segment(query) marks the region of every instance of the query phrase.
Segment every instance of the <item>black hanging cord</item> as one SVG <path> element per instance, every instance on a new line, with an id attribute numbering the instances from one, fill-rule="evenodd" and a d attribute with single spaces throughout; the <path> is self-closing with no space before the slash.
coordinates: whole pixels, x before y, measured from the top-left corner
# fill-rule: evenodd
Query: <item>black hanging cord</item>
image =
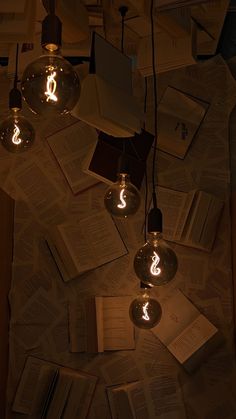
<path id="1" fill-rule="evenodd" d="M 153 78 L 154 100 L 154 137 L 155 135 L 154 144 L 153 160 L 152 169 L 152 190 L 153 204 L 154 208 L 157 208 L 156 196 L 155 179 L 156 163 L 157 141 L 157 137 L 158 133 L 157 128 L 157 110 L 158 106 L 157 101 L 157 81 L 155 63 L 155 50 L 154 29 L 154 17 L 153 19 L 154 11 L 154 0 L 151 0 L 150 16 L 151 18 L 151 30 L 152 52 L 152 60 Z"/>
<path id="2" fill-rule="evenodd" d="M 16 48 L 16 52 L 15 65 L 15 69 L 14 84 L 14 88 L 17 89 L 18 77 L 18 61 L 19 49 L 19 45 L 17 42 Z"/>
<path id="3" fill-rule="evenodd" d="M 124 23 L 126 14 L 128 10 L 129 9 L 125 6 L 121 6 L 119 9 L 120 15 L 121 13 L 122 20 L 121 37 L 121 52 L 124 53 Z"/>
<path id="4" fill-rule="evenodd" d="M 20 90 L 17 88 L 18 80 L 18 62 L 19 46 L 17 42 L 16 49 L 15 67 L 15 71 L 13 87 L 10 91 L 9 94 L 9 109 L 14 110 L 20 110 L 22 107 L 22 99 Z"/>
<path id="5" fill-rule="evenodd" d="M 53 15 L 55 15 L 55 0 L 49 0 L 49 13 Z"/>

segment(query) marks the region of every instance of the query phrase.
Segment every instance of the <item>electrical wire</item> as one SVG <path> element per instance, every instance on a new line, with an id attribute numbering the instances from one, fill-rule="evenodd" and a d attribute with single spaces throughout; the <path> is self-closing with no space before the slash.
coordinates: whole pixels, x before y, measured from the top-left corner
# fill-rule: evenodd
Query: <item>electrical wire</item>
<path id="1" fill-rule="evenodd" d="M 18 77 L 18 61 L 19 49 L 19 45 L 17 42 L 16 47 L 16 52 L 15 67 L 14 85 L 14 88 L 17 89 Z"/>
<path id="2" fill-rule="evenodd" d="M 156 196 L 155 178 L 156 166 L 157 141 L 158 132 L 157 125 L 157 110 L 158 106 L 157 99 L 157 81 L 155 64 L 156 60 L 155 53 L 155 48 L 154 27 L 154 0 L 151 0 L 150 14 L 151 22 L 151 31 L 152 53 L 152 60 L 153 80 L 154 102 L 154 137 L 155 135 L 154 142 L 153 160 L 152 167 L 152 183 L 153 205 L 155 209 L 157 207 Z"/>

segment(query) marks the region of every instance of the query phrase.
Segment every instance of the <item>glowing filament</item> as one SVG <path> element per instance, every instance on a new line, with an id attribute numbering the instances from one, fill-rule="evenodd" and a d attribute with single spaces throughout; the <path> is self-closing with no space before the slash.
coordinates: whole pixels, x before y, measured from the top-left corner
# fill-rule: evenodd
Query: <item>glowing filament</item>
<path id="1" fill-rule="evenodd" d="M 55 79 L 53 78 L 56 76 L 56 72 L 55 71 L 48 76 L 47 77 L 47 82 L 46 86 L 47 92 L 46 90 L 45 94 L 47 97 L 46 101 L 48 102 L 50 100 L 55 102 L 58 100 L 56 95 L 55 94 L 56 89 L 57 87 L 57 83 Z"/>
<path id="2" fill-rule="evenodd" d="M 161 269 L 157 267 L 160 261 L 160 259 L 157 253 L 154 250 L 154 255 L 152 257 L 152 261 L 153 261 L 151 265 L 150 270 L 151 274 L 155 276 L 159 275 L 161 273 Z"/>
<path id="3" fill-rule="evenodd" d="M 124 195 L 125 189 L 122 189 L 120 193 L 120 202 L 117 206 L 118 208 L 122 208 L 121 209 L 126 207 L 126 201 L 124 199 Z"/>
<path id="4" fill-rule="evenodd" d="M 149 302 L 147 302 L 143 305 L 142 309 L 143 307 L 143 312 L 142 319 L 147 320 L 147 321 L 151 319 L 150 318 L 148 314 L 147 308 L 149 304 Z"/>
<path id="5" fill-rule="evenodd" d="M 20 137 L 19 139 L 20 131 L 19 127 L 15 124 L 14 125 L 14 129 L 12 139 L 12 143 L 16 145 L 19 145 L 22 141 L 22 140 Z"/>

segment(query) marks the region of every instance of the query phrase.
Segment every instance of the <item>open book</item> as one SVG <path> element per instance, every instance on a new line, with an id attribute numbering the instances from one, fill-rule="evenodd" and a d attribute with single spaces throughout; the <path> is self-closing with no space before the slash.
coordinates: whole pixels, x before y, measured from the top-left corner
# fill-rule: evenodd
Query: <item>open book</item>
<path id="1" fill-rule="evenodd" d="M 155 44 L 157 47 L 156 62 L 155 64 L 156 72 L 160 73 L 191 65 L 196 63 L 195 58 L 195 39 L 196 27 L 192 22 L 192 28 L 191 33 L 187 34 L 183 37 L 175 39 L 166 32 L 162 31 L 155 34 Z M 137 56 L 137 68 L 145 78 L 153 74 L 152 61 L 152 49 L 151 36 L 145 36 L 140 39 Z"/>
<path id="2" fill-rule="evenodd" d="M 184 295 L 180 290 L 175 290 L 169 295 L 158 298 L 162 308 L 162 317 L 158 325 L 151 330 L 154 335 L 160 339 L 160 340 L 185 369 L 190 372 L 198 367 L 199 365 L 206 357 L 210 353 L 215 349 L 222 340 L 222 338 L 218 330 Z"/>
<path id="3" fill-rule="evenodd" d="M 98 296 L 78 301 L 69 304 L 69 326 L 70 348 L 71 352 L 103 352 L 107 350 L 124 350 L 135 349 L 134 331 L 134 327 L 129 317 L 129 308 L 132 298 L 128 296 L 122 296 L 102 297 Z"/>
<path id="4" fill-rule="evenodd" d="M 47 137 L 47 141 L 71 189 L 74 194 L 78 193 L 92 186 L 98 182 L 97 180 L 83 172 L 82 169 L 83 160 L 87 154 L 89 149 L 96 144 L 97 138 L 97 134 L 95 129 L 87 125 L 81 121 L 79 121 Z"/>
<path id="5" fill-rule="evenodd" d="M 13 404 L 12 410 L 19 413 L 28 414 L 27 418 L 35 419 L 38 418 L 57 419 L 63 417 L 65 419 L 86 419 L 97 381 L 97 377 L 88 374 L 84 372 L 64 367 L 30 356 L 28 356 L 17 390 Z"/>
<path id="6" fill-rule="evenodd" d="M 56 263 L 60 273 L 64 281 L 68 281 L 77 277 L 83 273 L 103 265 L 129 253 L 119 233 L 117 228 L 110 215 L 104 210 L 96 212 L 81 219 L 76 223 L 68 223 L 52 226 L 46 239 L 48 245 Z"/>
<path id="7" fill-rule="evenodd" d="M 158 124 L 159 128 L 158 141 L 158 148 L 161 150 L 180 158 L 184 158 L 191 143 L 199 128 L 208 108 L 209 104 L 174 88 L 170 86 L 168 86 L 161 99 L 158 106 Z"/>
<path id="8" fill-rule="evenodd" d="M 72 115 L 94 127 L 110 135 L 121 137 L 127 137 L 141 131 L 143 116 L 140 106 L 136 100 L 132 93 L 132 60 L 123 54 L 111 44 L 94 32 L 92 40 L 90 64 L 90 72 L 83 80 L 81 86 L 81 94 L 78 102 L 72 111 Z"/>
<path id="9" fill-rule="evenodd" d="M 127 383 L 121 385 L 109 387 L 107 389 L 107 393 L 112 419 L 135 419 L 139 418 L 152 419 L 156 418 L 181 419 L 185 419 L 186 415 L 182 393 L 179 383 L 176 377 L 169 374 L 163 375 L 161 374 L 156 377 L 139 381 Z"/>
<path id="10" fill-rule="evenodd" d="M 187 193 L 182 191 L 178 191 L 158 186 L 158 205 L 162 212 L 163 213 L 164 225 L 163 235 L 165 239 L 179 243 L 188 246 L 207 251 L 211 251 L 212 249 L 216 234 L 219 220 L 223 206 L 223 201 L 213 195 L 203 191 L 193 190 Z"/>

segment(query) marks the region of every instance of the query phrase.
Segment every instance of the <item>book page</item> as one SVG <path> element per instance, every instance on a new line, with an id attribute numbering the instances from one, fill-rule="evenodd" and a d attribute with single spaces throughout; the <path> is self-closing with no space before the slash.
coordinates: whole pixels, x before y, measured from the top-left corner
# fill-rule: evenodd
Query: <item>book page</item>
<path id="1" fill-rule="evenodd" d="M 107 392 L 109 403 L 110 408 L 112 415 L 112 419 L 124 419 L 149 418 L 142 381 L 136 381 L 138 382 L 133 382 L 122 385 L 107 388 Z"/>
<path id="2" fill-rule="evenodd" d="M 187 197 L 187 192 L 176 191 L 171 189 L 158 186 L 157 190 L 157 194 L 158 206 L 161 209 L 163 217 L 163 235 L 166 240 L 173 240 L 176 230 L 184 228 L 181 222 L 181 216 L 187 209 L 185 205 Z M 186 209 L 184 212 L 184 207 Z"/>
<path id="3" fill-rule="evenodd" d="M 104 350 L 126 350 L 135 348 L 134 331 L 134 327 L 129 317 L 129 306 L 133 298 L 126 296 L 114 297 L 102 297 L 103 307 L 103 328 Z M 100 297 L 95 297 L 96 299 Z"/>
<path id="4" fill-rule="evenodd" d="M 206 221 L 201 231 L 201 234 L 199 239 L 199 243 L 201 247 L 209 251 L 213 248 L 212 247 L 217 232 L 219 219 L 224 205 L 223 201 L 222 201 L 217 198 L 213 196 L 212 197 L 206 218 Z"/>
<path id="5" fill-rule="evenodd" d="M 151 330 L 153 334 L 159 338 L 163 344 L 167 346 L 185 330 L 199 315 L 199 311 L 184 295 L 180 290 L 174 290 L 169 297 L 165 300 L 160 297 L 159 302 L 162 308 L 162 316 L 160 322 Z"/>
<path id="6" fill-rule="evenodd" d="M 104 314 L 105 314 L 103 310 L 103 297 L 95 297 L 95 304 L 96 318 L 97 336 L 97 340 L 98 352 L 103 352 L 104 350 Z"/>
<path id="7" fill-rule="evenodd" d="M 190 215 L 191 208 L 194 202 L 196 194 L 196 190 L 192 190 L 194 191 L 190 191 L 186 196 L 185 202 L 181 210 L 181 212 L 178 219 L 175 232 L 174 233 L 174 240 L 181 240 L 182 234 L 184 233 L 185 227 L 186 224 Z"/>
<path id="8" fill-rule="evenodd" d="M 27 414 L 30 419 L 41 418 L 46 417 L 52 419 L 57 419 L 62 416 L 66 419 L 85 419 L 90 405 L 97 381 L 97 377 L 77 370 L 60 366 L 44 360 L 29 356 L 27 360 L 20 379 L 12 409 L 16 412 Z"/>
<path id="9" fill-rule="evenodd" d="M 39 382 L 44 388 L 45 377 L 47 377 L 46 370 L 41 369 L 49 364 L 45 361 L 31 356 L 28 357 L 23 371 L 21 377 L 20 381 L 15 397 L 12 409 L 13 411 L 26 414 L 31 414 L 33 405 L 33 403 L 36 403 L 36 390 L 39 389 L 38 384 Z M 52 371 L 55 372 L 57 371 L 57 365 L 52 365 Z M 44 380 L 42 380 L 42 375 L 43 373 Z M 42 390 L 40 388 L 40 393 Z"/>
<path id="10" fill-rule="evenodd" d="M 54 391 L 56 386 L 59 374 L 59 369 L 55 368 L 55 365 L 44 363 L 41 367 L 39 377 L 37 383 L 35 387 L 35 392 L 33 400 L 29 418 L 44 417 L 46 413 Z"/>
<path id="11" fill-rule="evenodd" d="M 63 412 L 63 419 L 85 419 L 88 413 L 89 407 L 91 403 L 97 380 L 97 377 L 79 373 L 76 378 L 74 376 L 72 383 L 65 408 Z"/>
<path id="12" fill-rule="evenodd" d="M 70 352 L 82 352 L 86 351 L 87 347 L 86 324 L 86 319 L 85 306 L 81 300 L 77 300 L 74 302 L 70 302 L 68 307 L 69 315 L 69 330 Z"/>
<path id="13" fill-rule="evenodd" d="M 54 392 L 50 403 L 46 414 L 47 418 L 53 419 L 57 419 L 62 417 L 68 398 L 72 384 L 73 380 L 73 377 L 69 374 L 65 373 L 61 368 L 59 371 L 59 376 L 57 382 L 56 387 Z"/>
<path id="14" fill-rule="evenodd" d="M 188 148 L 192 141 L 197 131 L 206 112 L 206 104 L 200 104 L 200 101 L 195 100 L 184 93 L 172 87 L 168 86 L 158 105 L 158 121 L 159 127 L 158 148 L 175 156 L 180 158 L 184 158 Z"/>
<path id="15" fill-rule="evenodd" d="M 197 55 L 212 55 L 216 53 L 216 50 L 223 26 L 225 18 L 230 2 L 230 0 L 212 0 L 205 3 L 203 7 L 198 5 L 191 8 L 191 13 L 192 17 L 200 26 L 197 33 Z"/>
<path id="16" fill-rule="evenodd" d="M 213 336 L 217 333 L 217 328 L 213 324 L 209 322 L 205 316 L 199 314 L 199 316 L 174 339 L 167 347 L 180 363 L 183 363 Z"/>
<path id="17" fill-rule="evenodd" d="M 71 225 L 65 224 L 57 226 L 60 233 L 79 273 L 95 268 L 120 257 L 127 254 L 127 250 L 113 221 L 109 214 L 104 209 L 79 221 L 77 225 Z"/>
<path id="18" fill-rule="evenodd" d="M 149 418 L 172 419 L 187 419 L 184 403 L 182 391 L 178 378 L 175 373 L 171 374 L 170 372 L 165 374 L 158 374 L 156 377 L 143 380 L 143 386 L 145 394 L 146 404 L 148 408 Z"/>
<path id="19" fill-rule="evenodd" d="M 156 64 L 156 68 L 158 71 L 158 73 L 164 72 L 175 69 L 196 63 L 193 57 L 193 40 L 191 34 L 188 34 L 187 36 L 175 39 L 165 32 L 164 31 L 155 33 L 155 42 L 158 46 L 157 51 Z M 144 77 L 149 76 L 153 74 L 152 63 L 151 38 L 147 36 L 140 39 L 137 56 L 137 68 Z"/>
<path id="20" fill-rule="evenodd" d="M 95 129 L 80 121 L 79 121 L 55 133 L 47 138 L 48 143 L 72 190 L 75 194 L 83 190 L 88 188 L 97 183 L 97 180 L 83 172 L 82 169 L 83 160 L 92 146 L 97 142 L 97 134 Z"/>

